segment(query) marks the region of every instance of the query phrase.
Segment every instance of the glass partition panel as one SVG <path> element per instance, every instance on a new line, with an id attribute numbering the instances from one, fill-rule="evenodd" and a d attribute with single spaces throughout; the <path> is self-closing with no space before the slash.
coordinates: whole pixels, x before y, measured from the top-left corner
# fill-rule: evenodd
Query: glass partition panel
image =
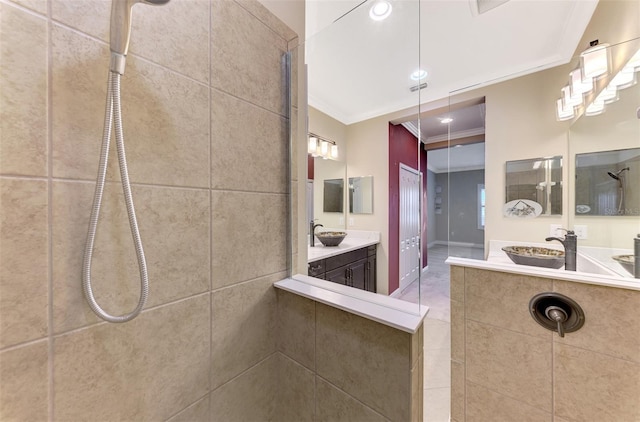
<path id="1" fill-rule="evenodd" d="M 310 168 L 307 177 L 307 199 L 297 199 L 308 204 L 305 210 L 297 207 L 297 254 L 297 272 L 351 287 L 354 292 L 364 289 L 382 295 L 399 294 L 406 286 L 401 286 L 401 261 L 409 266 L 409 282 L 416 288 L 411 294 L 413 302 L 398 302 L 401 310 L 415 314 L 420 312 L 419 276 L 420 272 L 420 221 L 418 217 L 415 233 L 409 236 L 410 253 L 404 256 L 397 227 L 390 223 L 390 218 L 399 219 L 390 203 L 399 198 L 390 192 L 398 192 L 399 163 L 389 160 L 390 127 L 405 129 L 392 123 L 394 112 L 411 107 L 419 108 L 420 86 L 425 77 L 420 74 L 419 43 L 420 1 L 389 1 L 391 13 L 386 16 L 376 16 L 381 7 L 374 8 L 374 0 L 359 3 L 347 13 L 336 14 L 333 22 L 307 39 L 294 50 L 303 51 L 307 69 L 308 111 L 308 127 L 304 130 L 298 128 L 294 136 L 298 151 L 292 168 Z M 334 160 L 313 157 L 308 137 L 310 133 L 336 143 L 338 154 Z M 313 248 L 309 238 L 312 218 L 319 235 L 324 231 L 347 232 L 339 246 L 326 246 L 316 237 Z M 409 212 L 419 216 L 421 190 L 419 186 Z M 417 136 L 410 135 L 409 147 L 417 158 L 420 145 Z M 335 180 L 343 180 L 342 208 L 335 194 L 340 192 Z M 333 258 L 338 255 L 349 260 L 342 265 Z M 304 195 L 298 184 L 295 189 L 298 195 Z M 311 152 L 305 158 L 300 149 Z M 299 184 L 304 176 L 299 174 Z"/>

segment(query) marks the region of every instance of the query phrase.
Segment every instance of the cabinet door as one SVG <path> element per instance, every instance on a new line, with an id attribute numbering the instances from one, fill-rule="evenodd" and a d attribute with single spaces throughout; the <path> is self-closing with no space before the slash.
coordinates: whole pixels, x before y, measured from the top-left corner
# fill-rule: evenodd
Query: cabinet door
<path id="1" fill-rule="evenodd" d="M 318 260 L 320 261 L 315 261 L 308 264 L 308 275 L 314 277 L 324 279 L 325 277 L 325 261 L 323 260 Z"/>
<path id="2" fill-rule="evenodd" d="M 353 287 L 364 290 L 365 288 L 366 271 L 367 263 L 367 259 L 363 259 L 353 263 L 349 266 L 350 274 L 350 285 Z"/>
<path id="3" fill-rule="evenodd" d="M 327 271 L 325 275 L 325 280 L 344 285 L 350 285 L 347 283 L 347 279 L 349 272 L 348 267 L 344 266 L 346 267 L 342 267 L 329 271 Z"/>
<path id="4" fill-rule="evenodd" d="M 365 290 L 376 293 L 376 270 L 377 272 L 376 263 L 376 257 L 377 256 L 373 255 L 368 257 L 366 266 L 365 281 Z"/>

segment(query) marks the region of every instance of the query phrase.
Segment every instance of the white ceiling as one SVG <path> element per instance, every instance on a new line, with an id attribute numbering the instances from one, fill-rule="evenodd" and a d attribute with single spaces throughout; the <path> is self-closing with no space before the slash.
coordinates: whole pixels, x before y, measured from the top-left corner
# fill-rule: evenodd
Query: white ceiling
<path id="1" fill-rule="evenodd" d="M 484 159 L 485 155 L 485 143 L 477 143 L 468 145 L 461 145 L 451 148 L 446 148 L 428 151 L 427 154 L 428 169 L 436 173 L 442 173 L 460 171 L 476 170 L 485 168 Z"/>
<path id="2" fill-rule="evenodd" d="M 512 0 L 505 2 L 492 0 L 494 8 L 478 15 L 468 0 L 392 0 L 393 12 L 385 21 L 375 22 L 368 17 L 373 0 L 306 0 L 307 27 L 306 56 L 309 75 L 309 104 L 343 123 L 348 124 L 447 97 L 452 92 L 479 84 L 503 80 L 566 63 L 570 60 L 597 4 L 597 0 Z M 408 75 L 419 67 L 428 70 L 428 88 L 412 93 L 408 89 L 415 84 Z"/>

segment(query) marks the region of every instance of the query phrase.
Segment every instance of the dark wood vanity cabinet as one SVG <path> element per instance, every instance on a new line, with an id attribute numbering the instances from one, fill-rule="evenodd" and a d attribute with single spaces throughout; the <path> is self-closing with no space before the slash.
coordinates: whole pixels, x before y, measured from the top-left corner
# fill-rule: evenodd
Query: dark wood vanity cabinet
<path id="1" fill-rule="evenodd" d="M 335 256 L 308 263 L 308 275 L 311 276 L 344 285 L 373 292 L 376 292 L 376 244 Z"/>

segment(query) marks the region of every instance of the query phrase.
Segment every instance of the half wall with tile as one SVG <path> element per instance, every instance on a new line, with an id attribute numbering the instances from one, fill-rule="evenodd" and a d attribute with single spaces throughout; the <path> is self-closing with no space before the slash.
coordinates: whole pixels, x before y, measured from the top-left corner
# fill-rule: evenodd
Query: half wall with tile
<path id="1" fill-rule="evenodd" d="M 458 266 L 451 266 L 451 314 L 452 380 L 451 421 L 464 422 L 491 420 L 544 421 L 640 421 L 640 294 L 639 290 L 603 286 Z M 581 306 L 585 314 L 585 325 L 578 331 L 566 334 L 564 338 L 538 325 L 529 314 L 529 301 L 535 294 L 554 291 L 572 298 Z"/>

